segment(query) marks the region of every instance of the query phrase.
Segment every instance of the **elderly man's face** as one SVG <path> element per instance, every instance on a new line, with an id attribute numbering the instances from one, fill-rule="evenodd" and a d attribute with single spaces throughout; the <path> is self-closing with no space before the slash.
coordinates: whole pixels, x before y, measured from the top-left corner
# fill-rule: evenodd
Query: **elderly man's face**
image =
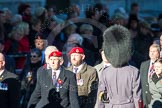
<path id="1" fill-rule="evenodd" d="M 58 70 L 59 68 L 62 64 L 63 63 L 60 57 L 56 57 L 52 56 L 49 58 L 48 64 L 49 62 L 50 67 L 54 70 Z"/>
<path id="2" fill-rule="evenodd" d="M 81 65 L 85 57 L 85 56 L 86 55 L 77 53 L 73 53 L 70 55 L 70 59 L 73 66 L 77 66 Z"/>

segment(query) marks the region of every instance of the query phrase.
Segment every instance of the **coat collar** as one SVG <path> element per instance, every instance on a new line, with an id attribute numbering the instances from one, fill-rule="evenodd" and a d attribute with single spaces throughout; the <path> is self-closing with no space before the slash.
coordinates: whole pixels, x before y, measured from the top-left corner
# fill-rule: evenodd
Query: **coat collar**
<path id="1" fill-rule="evenodd" d="M 58 79 L 62 80 L 64 82 L 66 78 L 65 73 L 65 69 L 62 67 L 61 66 L 61 71 L 59 75 Z"/>
<path id="2" fill-rule="evenodd" d="M 64 83 L 65 78 L 66 80 L 65 74 L 65 70 L 62 66 L 61 69 L 58 79 L 62 80 Z M 47 69 L 48 74 L 52 79 L 52 69 Z"/>
<path id="3" fill-rule="evenodd" d="M 82 68 L 79 72 L 79 73 L 83 73 L 87 70 L 87 66 L 89 66 L 85 63 L 84 63 Z M 73 71 L 73 66 L 70 66 L 69 69 L 71 71 Z"/>
<path id="4" fill-rule="evenodd" d="M 146 68 L 148 72 L 149 69 L 151 60 L 148 60 L 146 63 Z M 149 74 L 147 72 L 144 73 Z"/>
<path id="5" fill-rule="evenodd" d="M 3 81 L 7 76 L 7 71 L 5 69 L 4 71 L 0 76 L 0 81 Z"/>

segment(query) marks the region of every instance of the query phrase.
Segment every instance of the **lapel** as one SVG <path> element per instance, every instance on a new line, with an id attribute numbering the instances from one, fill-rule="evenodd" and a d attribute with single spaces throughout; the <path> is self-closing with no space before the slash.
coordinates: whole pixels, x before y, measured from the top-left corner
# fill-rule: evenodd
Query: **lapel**
<path id="1" fill-rule="evenodd" d="M 73 71 L 73 66 L 71 66 L 67 69 L 70 70 L 72 73 Z"/>
<path id="2" fill-rule="evenodd" d="M 52 80 L 52 70 L 53 69 L 47 69 L 48 76 L 50 76 Z"/>
<path id="3" fill-rule="evenodd" d="M 45 69 L 46 72 L 44 72 L 49 74 L 44 74 L 46 75 L 42 77 L 46 77 L 45 76 L 47 77 L 45 78 L 47 82 L 49 82 L 51 87 L 52 85 L 53 87 L 52 78 L 52 69 Z"/>
<path id="4" fill-rule="evenodd" d="M 149 60 L 146 62 L 145 69 L 144 71 L 146 71 L 142 73 L 144 74 L 143 77 L 145 83 L 148 83 L 148 74 L 150 64 L 150 60 Z M 147 81 L 147 82 L 146 82 L 146 81 Z"/>
<path id="5" fill-rule="evenodd" d="M 0 82 L 1 82 L 7 78 L 7 71 L 5 69 L 4 71 L 0 77 Z"/>
<path id="6" fill-rule="evenodd" d="M 62 82 L 64 82 L 66 78 L 65 73 L 66 70 L 62 67 L 61 66 L 61 71 L 57 80 L 62 80 Z"/>
<path id="7" fill-rule="evenodd" d="M 87 70 L 87 65 L 88 64 L 84 63 L 82 69 L 78 72 L 82 74 L 83 73 Z"/>
<path id="8" fill-rule="evenodd" d="M 88 64 L 84 63 L 82 69 L 78 72 L 82 74 L 83 73 L 87 70 L 87 65 Z M 73 72 L 73 66 L 71 66 L 70 65 L 69 70 Z"/>
<path id="9" fill-rule="evenodd" d="M 146 62 L 146 67 L 145 67 L 147 72 L 146 73 L 147 75 L 149 71 L 150 63 L 152 61 L 148 60 L 150 61 Z"/>

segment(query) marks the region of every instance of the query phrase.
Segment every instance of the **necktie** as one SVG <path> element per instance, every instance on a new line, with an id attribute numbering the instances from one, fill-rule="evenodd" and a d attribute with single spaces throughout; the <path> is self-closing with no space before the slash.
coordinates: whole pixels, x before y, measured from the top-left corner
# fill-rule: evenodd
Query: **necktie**
<path id="1" fill-rule="evenodd" d="M 152 63 L 149 71 L 149 77 L 151 77 L 154 72 L 154 63 Z"/>
<path id="2" fill-rule="evenodd" d="M 56 72 L 53 72 L 53 74 L 52 79 L 54 85 L 56 82 Z"/>
<path id="3" fill-rule="evenodd" d="M 78 81 L 81 77 L 80 73 L 77 73 L 78 69 L 79 68 L 74 68 L 74 73 L 76 74 L 76 78 Z"/>
<path id="4" fill-rule="evenodd" d="M 74 73 L 77 73 L 78 68 L 74 68 Z"/>

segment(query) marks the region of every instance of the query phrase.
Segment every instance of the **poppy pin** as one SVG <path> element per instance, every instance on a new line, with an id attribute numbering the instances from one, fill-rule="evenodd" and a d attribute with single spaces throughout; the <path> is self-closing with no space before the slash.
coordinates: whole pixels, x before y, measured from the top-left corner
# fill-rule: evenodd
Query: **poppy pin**
<path id="1" fill-rule="evenodd" d="M 58 81 L 58 82 L 60 86 L 63 82 L 60 78 Z"/>
<path id="2" fill-rule="evenodd" d="M 160 84 L 162 84 L 162 80 L 161 79 Z"/>

